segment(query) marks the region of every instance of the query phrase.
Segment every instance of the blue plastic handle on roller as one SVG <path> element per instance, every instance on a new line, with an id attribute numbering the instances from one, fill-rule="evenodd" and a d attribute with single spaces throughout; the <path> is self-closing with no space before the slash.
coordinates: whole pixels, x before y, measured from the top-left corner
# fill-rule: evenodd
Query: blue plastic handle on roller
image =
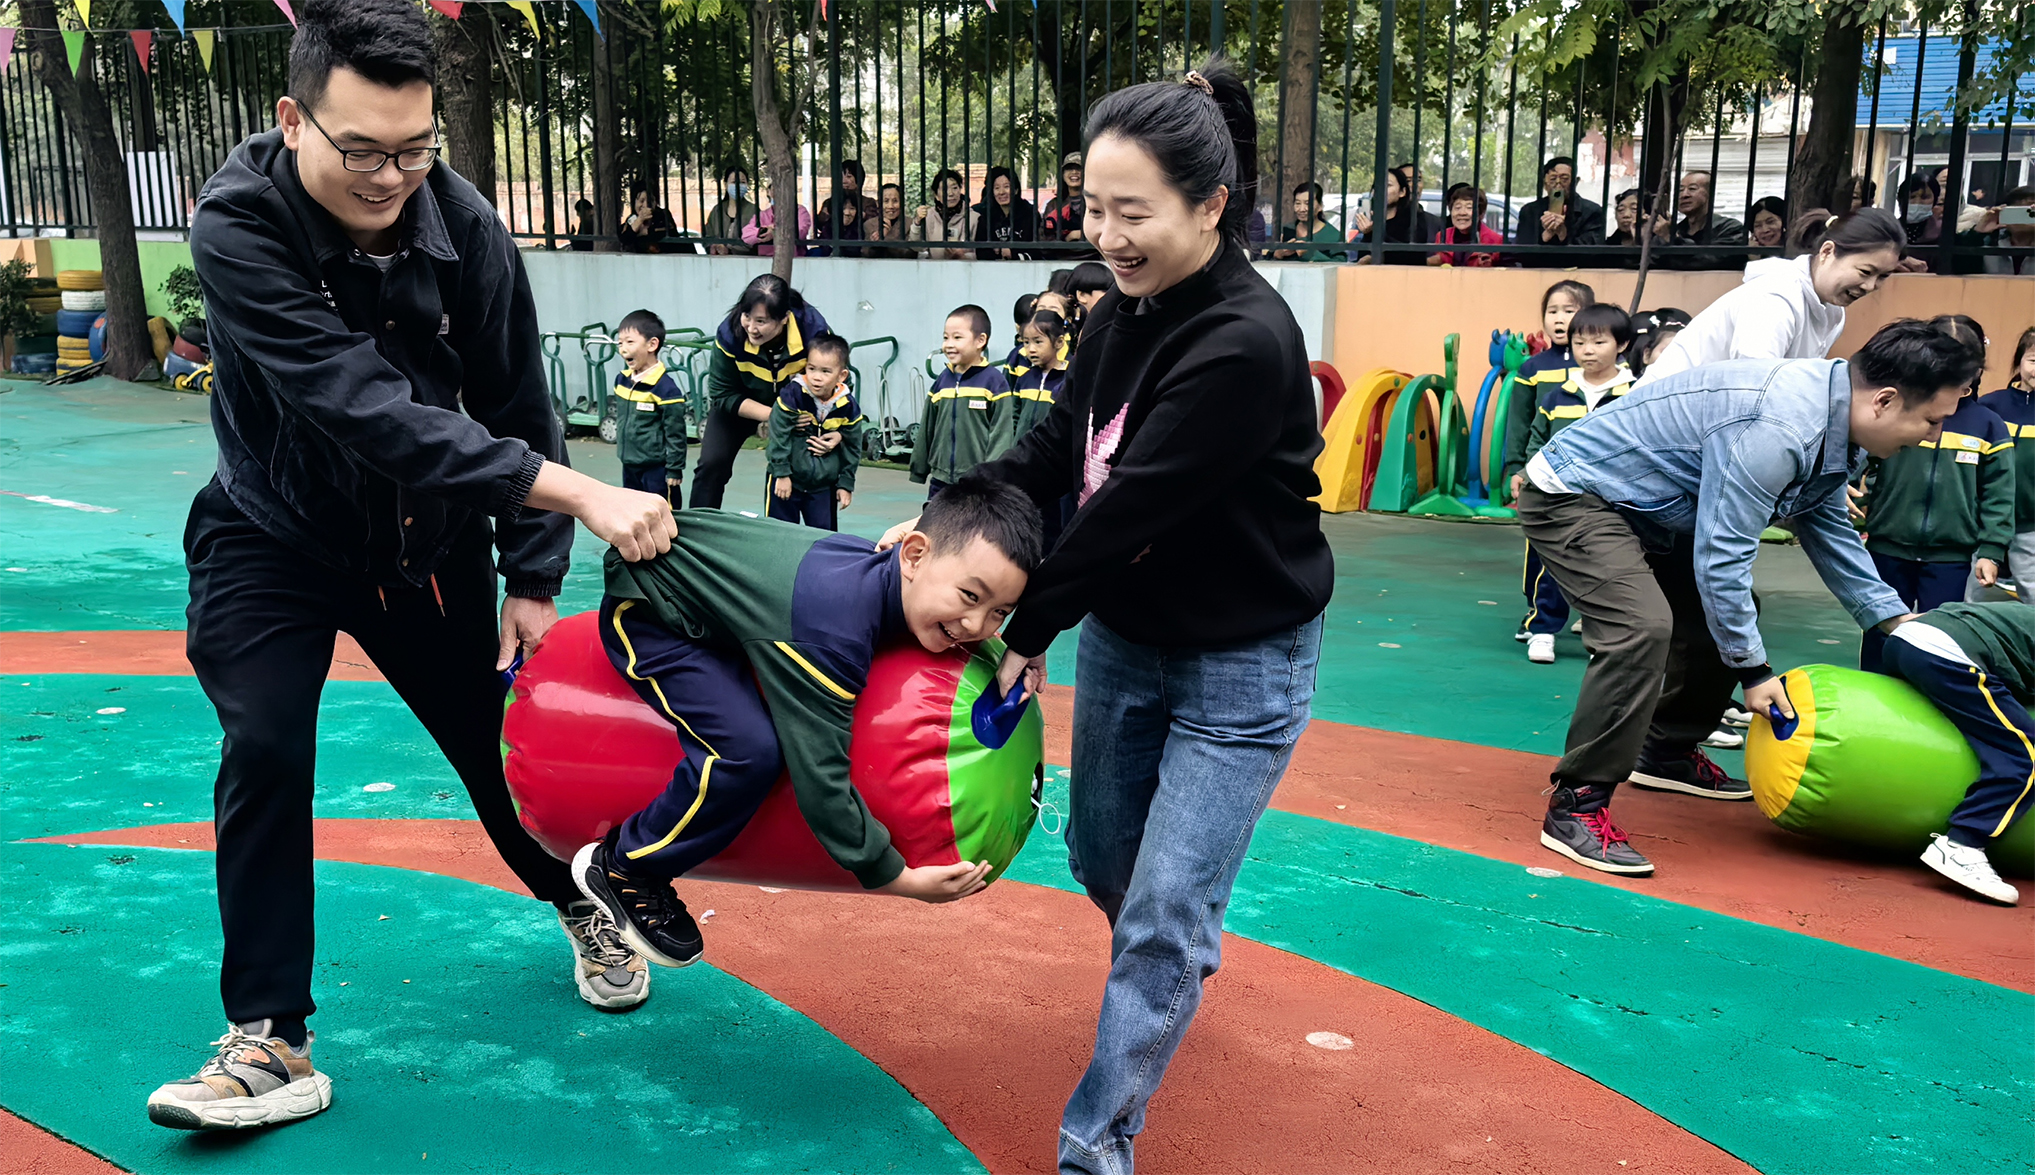
<path id="1" fill-rule="evenodd" d="M 524 654 L 519 649 L 513 661 L 508 668 L 498 672 L 505 690 L 511 689 L 516 678 L 525 661 Z"/>
<path id="2" fill-rule="evenodd" d="M 976 740 L 989 750 L 1001 749 L 1014 734 L 1023 717 L 1030 699 L 1021 686 L 1006 696 L 996 694 L 996 682 L 991 680 L 974 702 L 971 711 L 971 727 Z"/>
<path id="3" fill-rule="evenodd" d="M 1777 740 L 1784 741 L 1792 737 L 1799 725 L 1799 713 L 1793 717 L 1784 717 L 1778 705 L 1770 707 L 1768 716 Z M 1786 688 L 1783 682 L 1784 697 L 1786 695 Z"/>

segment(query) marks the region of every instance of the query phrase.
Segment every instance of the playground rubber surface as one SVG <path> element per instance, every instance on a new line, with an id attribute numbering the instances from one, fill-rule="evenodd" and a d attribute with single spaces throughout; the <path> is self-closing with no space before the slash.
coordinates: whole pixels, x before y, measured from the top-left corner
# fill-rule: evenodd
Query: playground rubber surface
<path id="1" fill-rule="evenodd" d="M 1108 928 L 1071 880 L 1052 824 L 1038 829 L 1004 882 L 955 907 L 687 882 L 680 891 L 706 919 L 707 965 L 653 974 L 651 1001 L 621 1017 L 579 1003 L 560 931 L 495 857 L 431 742 L 358 651 L 341 644 L 320 716 L 318 1060 L 335 1078 L 334 1109 L 302 1125 L 226 1138 L 162 1131 L 141 1113 L 147 1091 L 194 1068 L 219 1030 L 209 818 L 219 730 L 183 659 L 182 516 L 214 460 L 204 399 L 105 385 L 58 389 L 0 384 L 0 960 L 0 1146 L 6 1170 L 1050 1170 L 1057 1111 L 1084 1064 L 1107 962 Z M 1661 871 L 1648 881 L 1590 875 L 1537 846 L 1538 810 L 1582 664 L 1575 637 L 1553 667 L 1530 666 L 1515 642 L 1519 540 L 1511 527 L 1337 515 L 1323 523 L 1339 555 L 1313 724 L 1256 837 L 1227 918 L 1223 969 L 1152 1109 L 1138 1155 L 1145 1171 L 2027 1171 L 2035 1157 L 2035 914 L 1970 902 L 1909 861 L 1859 858 L 1774 830 L 1751 805 L 1622 792 L 1619 816 Z M 1775 663 L 1848 660 L 1857 634 L 1792 549 L 1767 548 L 1757 569 Z M 909 514 L 921 491 L 898 474 L 869 470 L 844 523 L 868 535 Z M 1062 642 L 1048 697 L 1049 796 L 1063 811 L 1072 642 Z M 562 612 L 594 606 L 599 550 L 582 535 Z M 745 454 L 729 507 L 761 510 L 761 464 Z M 574 463 L 613 478 L 612 449 L 575 442 Z"/>

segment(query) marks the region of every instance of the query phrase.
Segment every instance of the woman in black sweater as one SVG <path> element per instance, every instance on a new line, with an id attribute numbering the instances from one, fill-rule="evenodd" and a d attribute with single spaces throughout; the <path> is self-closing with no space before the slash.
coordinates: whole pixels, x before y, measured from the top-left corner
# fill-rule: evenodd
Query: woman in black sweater
<path id="1" fill-rule="evenodd" d="M 1081 623 L 1067 842 L 1074 874 L 1114 926 L 1113 957 L 1093 1058 L 1066 1110 L 1059 1142 L 1061 1171 L 1128 1171 L 1145 1108 L 1200 1001 L 1202 981 L 1218 967 L 1222 916 L 1251 834 L 1309 717 L 1324 610 L 1333 586 L 1333 557 L 1320 530 L 1313 460 L 1320 451 L 1304 337 L 1284 301 L 1251 267 L 1243 233 L 1255 190 L 1255 118 L 1247 92 L 1229 69 L 1213 63 L 1181 83 L 1146 83 L 1111 95 L 1093 109 L 1087 129 L 1087 236 L 1111 268 L 1117 287 L 1092 312 L 1063 396 L 1044 422 L 983 472 L 1018 485 L 1046 511 L 1071 491 L 1081 505 L 1031 582 L 1007 630 L 1002 688 L 1043 683 L 1045 649 L 1059 633 Z"/>

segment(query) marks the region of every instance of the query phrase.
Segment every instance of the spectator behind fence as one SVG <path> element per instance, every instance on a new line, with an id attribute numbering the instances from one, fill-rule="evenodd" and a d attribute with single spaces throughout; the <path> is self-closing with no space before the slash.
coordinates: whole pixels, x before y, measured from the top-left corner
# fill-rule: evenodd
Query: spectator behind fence
<path id="1" fill-rule="evenodd" d="M 845 228 L 851 221 L 858 226 L 866 226 L 874 223 L 881 213 L 876 199 L 862 194 L 866 173 L 859 160 L 847 159 L 840 163 L 836 192 L 821 204 L 819 211 L 818 236 L 825 237 L 831 235 L 834 205 L 839 204 L 843 209 L 843 239 L 863 239 L 860 231 L 850 237 Z"/>
<path id="2" fill-rule="evenodd" d="M 1843 211 L 1849 211 L 1861 207 L 1875 205 L 1877 195 L 1877 183 L 1862 176 L 1854 174 L 1847 178 L 1845 185 L 1848 203 Z"/>
<path id="3" fill-rule="evenodd" d="M 651 254 L 680 251 L 673 239 L 677 236 L 677 226 L 669 211 L 655 204 L 648 186 L 639 185 L 633 189 L 630 208 L 619 226 L 618 233 L 622 252 Z M 683 251 L 691 252 L 690 246 Z"/>
<path id="4" fill-rule="evenodd" d="M 575 223 L 572 231 L 574 238 L 570 243 L 570 248 L 575 251 L 593 251 L 596 228 L 594 222 L 595 206 L 590 199 L 582 197 L 575 201 Z"/>
<path id="5" fill-rule="evenodd" d="M 774 256 L 776 229 L 775 220 L 776 210 L 772 200 L 772 187 L 766 182 L 763 194 L 763 204 L 758 214 L 745 223 L 742 233 L 744 243 L 754 246 L 757 255 L 767 257 Z M 803 204 L 796 205 L 796 231 L 793 245 L 795 257 L 805 255 L 805 241 L 811 239 L 813 226 L 810 212 Z"/>
<path id="6" fill-rule="evenodd" d="M 869 241 L 904 242 L 909 239 L 909 223 L 905 215 L 904 194 L 900 184 L 886 183 L 881 186 L 877 200 L 878 218 L 865 228 L 864 239 Z M 916 251 L 899 245 L 867 245 L 862 250 L 864 257 L 907 258 L 917 256 Z"/>
<path id="7" fill-rule="evenodd" d="M 2025 248 L 2035 247 L 2035 224 L 2025 219 L 2035 207 L 2035 187 L 2023 186 L 2008 191 L 2004 204 L 1987 209 L 1971 230 L 1956 234 L 1955 240 L 1959 250 L 1956 263 L 1957 272 L 2011 275 L 2035 275 L 2035 255 L 2008 256 L 1997 253 L 1980 253 L 1982 249 L 1996 249 L 2006 246 Z"/>
<path id="8" fill-rule="evenodd" d="M 1541 170 L 1541 183 L 1546 195 L 1529 203 L 1521 210 L 1513 242 L 1521 245 L 1580 246 L 1600 244 L 1604 241 L 1605 216 L 1603 207 L 1576 194 L 1573 188 L 1575 164 L 1569 156 L 1554 156 L 1545 162 Z M 1563 267 L 1577 263 L 1560 255 L 1527 255 L 1527 264 L 1540 267 Z"/>
<path id="9" fill-rule="evenodd" d="M 972 241 L 974 234 L 973 218 L 966 199 L 965 184 L 959 172 L 944 168 L 935 177 L 932 187 L 932 206 L 919 206 L 911 231 L 911 240 L 931 242 L 959 242 Z M 946 260 L 966 259 L 973 256 L 972 248 L 933 248 L 926 253 L 927 259 Z"/>
<path id="10" fill-rule="evenodd" d="M 1654 230 L 1673 246 L 1714 246 L 1706 251 L 1664 255 L 1660 262 L 1663 268 L 1693 270 L 1740 268 L 1747 262 L 1743 250 L 1728 247 L 1747 245 L 1748 235 L 1745 226 L 1736 220 L 1716 213 L 1712 206 L 1712 178 L 1709 172 L 1697 170 L 1684 173 L 1678 193 L 1677 206 L 1681 219 L 1671 225 L 1662 217 L 1656 217 Z"/>
<path id="11" fill-rule="evenodd" d="M 1292 190 L 1292 210 L 1295 220 L 1282 230 L 1282 240 L 1288 244 L 1323 243 L 1342 244 L 1343 233 L 1325 217 L 1322 210 L 1323 189 L 1321 184 L 1309 182 L 1298 185 Z M 1344 251 L 1339 249 L 1328 251 L 1318 249 L 1285 248 L 1272 250 L 1274 259 L 1320 262 L 1339 260 Z"/>
<path id="12" fill-rule="evenodd" d="M 1417 196 L 1410 194 L 1408 173 L 1395 168 L 1385 172 L 1385 242 L 1427 244 L 1432 241 L 1438 229 L 1432 217 L 1419 207 Z M 1370 243 L 1374 238 L 1374 219 L 1368 214 L 1360 211 L 1356 215 L 1350 240 Z M 1385 264 L 1424 265 L 1424 253 L 1408 252 L 1386 252 L 1383 257 Z M 1368 263 L 1369 255 L 1357 256 L 1358 263 Z"/>
<path id="13" fill-rule="evenodd" d="M 1897 204 L 1907 241 L 1910 246 L 1936 244 L 1941 234 L 1940 204 L 1942 195 L 1934 180 L 1927 172 L 1917 171 L 1902 182 L 1897 192 Z"/>
<path id="14" fill-rule="evenodd" d="M 754 255 L 754 248 L 740 242 L 744 226 L 758 216 L 759 208 L 748 198 L 750 189 L 748 174 L 740 165 L 731 164 L 723 169 L 721 195 L 707 219 L 704 234 L 708 239 L 720 242 L 707 246 L 712 255 Z"/>
<path id="15" fill-rule="evenodd" d="M 1042 213 L 1042 239 L 1065 242 L 1085 240 L 1086 203 L 1083 186 L 1084 166 L 1082 152 L 1069 152 L 1063 159 L 1057 195 L 1046 206 Z M 1089 250 L 1067 253 L 1055 253 L 1054 257 L 1077 257 L 1094 255 Z"/>
<path id="16" fill-rule="evenodd" d="M 1887 275 L 1899 270 L 1904 240 L 1899 223 L 1881 209 L 1863 208 L 1839 217 L 1828 217 L 1820 228 L 1806 216 L 1794 236 L 1801 254 L 1790 258 L 1763 258 L 1746 265 L 1743 283 L 1704 309 L 1646 371 L 1641 383 L 1648 386 L 1672 374 L 1730 359 L 1822 359 L 1844 330 L 1846 307 L 1876 289 Z"/>
<path id="17" fill-rule="evenodd" d="M 1635 188 L 1620 193 L 1614 201 L 1615 229 L 1606 238 L 1605 244 L 1624 247 L 1637 247 L 1640 243 L 1639 191 Z"/>
<path id="18" fill-rule="evenodd" d="M 1496 245 L 1504 243 L 1504 236 L 1484 222 L 1488 199 L 1482 190 L 1466 183 L 1451 186 L 1445 201 L 1447 225 L 1434 239 L 1435 243 L 1454 245 Z M 1430 253 L 1425 262 L 1432 266 L 1494 267 L 1505 263 L 1498 252 L 1455 249 L 1445 253 Z"/>
<path id="19" fill-rule="evenodd" d="M 1039 240 L 1039 223 L 1036 207 L 1018 195 L 1017 177 L 1010 168 L 995 165 L 989 169 L 980 204 L 975 209 L 975 241 L 996 243 L 994 247 L 979 247 L 976 252 L 979 259 L 1031 260 L 1036 254 L 1016 245 Z"/>
<path id="20" fill-rule="evenodd" d="M 1788 222 L 1786 201 L 1780 197 L 1768 196 L 1753 202 L 1749 223 L 1750 242 L 1763 248 L 1778 249 L 1785 244 Z"/>
<path id="21" fill-rule="evenodd" d="M 858 198 L 841 201 L 839 208 L 838 240 L 847 241 L 858 241 L 862 239 L 864 230 L 860 218 L 864 202 Z M 811 251 L 816 256 L 860 257 L 863 253 L 862 247 L 856 245 L 845 244 L 817 246 Z M 817 226 L 817 235 L 823 238 L 836 233 L 836 228 L 831 222 L 832 211 Z"/>

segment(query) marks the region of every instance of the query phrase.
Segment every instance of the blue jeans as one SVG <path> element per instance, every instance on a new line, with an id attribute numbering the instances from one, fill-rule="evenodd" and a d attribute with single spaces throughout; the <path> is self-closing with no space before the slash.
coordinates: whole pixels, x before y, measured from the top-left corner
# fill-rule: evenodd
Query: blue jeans
<path id="1" fill-rule="evenodd" d="M 1058 1145 L 1061 1173 L 1128 1173 L 1133 1167 L 1133 1139 L 1143 1128 L 1145 1110 L 1198 1007 L 1205 979 L 1219 967 L 1223 915 L 1250 837 L 1308 722 L 1322 634 L 1321 618 L 1258 640 L 1219 648 L 1160 648 L 1129 643 L 1090 616 L 1080 637 L 1073 737 L 1071 810 L 1066 838 L 1071 870 L 1113 925 L 1112 958 L 1092 1059 L 1066 1107 Z"/>

